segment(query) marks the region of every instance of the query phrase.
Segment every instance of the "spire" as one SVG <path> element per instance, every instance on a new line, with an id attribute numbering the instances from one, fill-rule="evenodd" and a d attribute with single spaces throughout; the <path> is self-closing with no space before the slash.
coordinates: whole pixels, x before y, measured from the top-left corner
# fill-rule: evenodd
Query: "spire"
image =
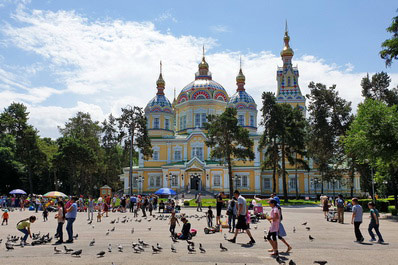
<path id="1" fill-rule="evenodd" d="M 284 64 L 291 64 L 291 58 L 293 57 L 294 53 L 290 46 L 289 41 L 290 43 L 290 37 L 288 32 L 288 28 L 287 19 L 285 23 L 284 42 L 284 47 L 282 51 L 281 52 L 281 57 L 283 58 Z"/>
<path id="2" fill-rule="evenodd" d="M 210 75 L 209 74 L 209 66 L 205 59 L 205 49 L 203 44 L 202 51 L 202 60 L 198 67 L 199 67 L 199 76 L 201 77 Z"/>
<path id="3" fill-rule="evenodd" d="M 156 83 L 157 84 L 157 88 L 158 90 L 157 95 L 164 95 L 164 91 L 163 91 L 165 88 L 165 82 L 162 76 L 162 61 L 160 61 L 160 72 L 159 77 Z"/>
<path id="4" fill-rule="evenodd" d="M 238 74 L 236 78 L 237 86 L 238 86 L 237 91 L 243 91 L 246 89 L 244 88 L 245 82 L 245 77 L 242 70 L 242 60 L 240 55 L 240 69 Z"/>

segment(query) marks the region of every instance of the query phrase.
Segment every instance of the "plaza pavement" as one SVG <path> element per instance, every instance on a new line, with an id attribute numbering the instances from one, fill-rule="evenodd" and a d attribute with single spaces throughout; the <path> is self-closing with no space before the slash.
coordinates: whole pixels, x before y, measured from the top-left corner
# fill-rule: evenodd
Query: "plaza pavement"
<path id="1" fill-rule="evenodd" d="M 132 213 L 110 213 L 110 217 L 102 219 L 102 223 L 93 222 L 94 228 L 86 223 L 87 213 L 79 213 L 74 226 L 74 234 L 78 233 L 78 239 L 73 243 L 66 246 L 75 250 L 82 249 L 83 253 L 79 259 L 67 254 L 54 254 L 54 246 L 50 244 L 35 246 L 17 247 L 13 250 L 7 251 L 4 244 L 8 235 L 22 235 L 15 227 L 16 222 L 32 214 L 37 216 L 38 220 L 32 226 L 32 232 L 49 233 L 53 236 L 56 228 L 54 213 L 49 213 L 49 222 L 43 222 L 41 213 L 15 211 L 10 213 L 9 226 L 0 226 L 0 239 L 4 239 L 0 246 L 0 264 L 15 265 L 24 264 L 28 265 L 61 264 L 113 264 L 117 265 L 126 264 L 219 264 L 278 264 L 276 260 L 270 257 L 267 251 L 269 243 L 264 241 L 264 228 L 269 229 L 269 221 L 263 220 L 257 224 L 257 229 L 252 225 L 252 232 L 257 243 L 251 247 L 244 245 L 249 240 L 246 234 L 239 234 L 235 245 L 224 240 L 224 233 L 230 238 L 232 234 L 227 231 L 207 235 L 203 232 L 206 222 L 205 218 L 198 220 L 194 218 L 189 218 L 193 228 L 198 229 L 198 235 L 193 240 L 198 246 L 200 242 L 207 251 L 205 254 L 188 254 L 186 242 L 176 243 L 177 253 L 170 253 L 171 241 L 168 230 L 168 221 L 163 221 L 152 219 L 150 223 L 143 219 L 140 223 L 135 221 L 124 223 L 110 224 L 111 220 L 125 216 L 132 218 Z M 283 222 L 288 234 L 286 238 L 293 248 L 291 254 L 284 254 L 285 246 L 280 243 L 281 256 L 286 258 L 286 265 L 291 258 L 297 264 L 312 264 L 316 260 L 327 260 L 329 264 L 341 265 L 368 264 L 382 265 L 387 264 L 398 264 L 398 223 L 391 220 L 381 220 L 380 228 L 385 240 L 386 245 L 368 243 L 369 238 L 367 227 L 369 220 L 366 212 L 362 232 L 365 237 L 365 244 L 359 244 L 353 243 L 354 239 L 353 227 L 350 223 L 351 213 L 345 213 L 345 224 L 340 224 L 328 222 L 324 219 L 320 207 L 307 207 L 283 207 Z M 142 254 L 135 254 L 131 247 L 131 242 L 137 242 L 138 237 L 151 245 L 158 243 L 164 248 L 160 254 L 152 254 L 152 250 L 148 247 Z M 197 214 L 196 209 L 183 207 L 182 211 L 188 215 Z M 102 250 L 106 252 L 104 258 L 97 258 L 95 254 Z M 221 253 L 219 246 L 221 242 L 229 250 Z M 123 252 L 118 252 L 116 247 L 120 244 L 124 245 Z M 307 231 L 301 224 L 306 221 L 311 230 Z M 107 249 L 108 243 L 112 243 L 112 252 L 108 254 Z M 94 237 L 96 244 L 90 248 L 89 243 Z M 106 236 L 107 230 L 114 227 L 115 231 Z M 316 239 L 312 242 L 308 239 L 309 234 Z M 63 249 L 63 245 L 59 245 L 57 249 Z M 294 225 L 297 233 L 292 232 Z M 135 234 L 130 234 L 133 227 Z M 150 226 L 152 231 L 147 231 Z M 175 229 L 179 231 L 181 226 Z"/>

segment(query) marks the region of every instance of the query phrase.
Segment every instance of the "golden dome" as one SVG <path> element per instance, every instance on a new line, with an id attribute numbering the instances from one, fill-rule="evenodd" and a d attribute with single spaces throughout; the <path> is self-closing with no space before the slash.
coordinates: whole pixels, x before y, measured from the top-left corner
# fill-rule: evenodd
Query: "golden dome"
<path id="1" fill-rule="evenodd" d="M 156 83 L 157 85 L 157 87 L 165 87 L 165 82 L 162 76 L 162 73 L 160 73 L 159 77 Z"/>
<path id="2" fill-rule="evenodd" d="M 241 67 L 240 70 L 236 78 L 236 82 L 239 83 L 244 83 L 245 81 L 245 77 L 243 73 Z"/>
<path id="3" fill-rule="evenodd" d="M 293 50 L 291 49 L 289 44 L 290 38 L 288 34 L 287 27 L 287 23 L 286 26 L 284 37 L 284 45 L 285 43 L 283 50 L 282 49 L 281 54 L 282 58 L 284 56 L 293 56 L 294 54 Z"/>
<path id="4" fill-rule="evenodd" d="M 199 69 L 208 69 L 209 67 L 208 63 L 206 62 L 205 57 L 203 57 L 201 63 L 199 65 Z"/>

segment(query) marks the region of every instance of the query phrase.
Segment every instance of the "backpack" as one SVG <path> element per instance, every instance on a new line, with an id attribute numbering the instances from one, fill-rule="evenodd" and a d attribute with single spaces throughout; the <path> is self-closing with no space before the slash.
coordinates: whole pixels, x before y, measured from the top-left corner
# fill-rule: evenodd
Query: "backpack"
<path id="1" fill-rule="evenodd" d="M 337 207 L 340 208 L 344 208 L 344 200 L 342 199 L 338 199 L 337 202 Z"/>

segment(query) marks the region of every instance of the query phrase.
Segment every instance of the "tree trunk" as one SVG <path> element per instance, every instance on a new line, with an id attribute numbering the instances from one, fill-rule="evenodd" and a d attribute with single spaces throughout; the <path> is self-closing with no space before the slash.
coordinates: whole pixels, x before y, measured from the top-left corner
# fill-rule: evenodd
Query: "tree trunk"
<path id="1" fill-rule="evenodd" d="M 232 199 L 234 189 L 233 184 L 232 168 L 232 164 L 231 160 L 230 155 L 228 155 L 227 160 L 228 167 L 229 181 L 229 198 Z"/>
<path id="2" fill-rule="evenodd" d="M 296 160 L 295 163 L 295 182 L 296 188 L 295 186 L 296 190 L 296 200 L 300 199 L 299 198 L 298 182 L 297 169 L 297 152 L 295 155 Z"/>
<path id="3" fill-rule="evenodd" d="M 288 200 L 288 197 L 286 181 L 286 176 L 285 159 L 285 140 L 282 136 L 282 141 L 281 145 L 282 153 L 281 160 L 282 158 L 282 180 L 283 186 L 284 200 L 287 204 Z"/>

